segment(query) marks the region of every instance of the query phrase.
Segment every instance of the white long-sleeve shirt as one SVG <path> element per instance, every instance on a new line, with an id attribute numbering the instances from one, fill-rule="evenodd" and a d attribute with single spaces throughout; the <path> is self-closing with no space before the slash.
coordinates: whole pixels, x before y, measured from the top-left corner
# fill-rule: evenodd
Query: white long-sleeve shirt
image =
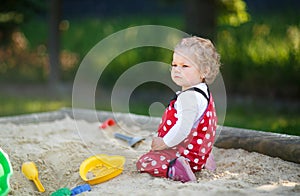
<path id="1" fill-rule="evenodd" d="M 175 124 L 164 137 L 163 140 L 167 146 L 172 147 L 178 144 L 184 140 L 189 135 L 190 131 L 198 125 L 200 118 L 205 111 L 208 105 L 208 101 L 201 93 L 194 91 L 188 90 L 190 91 L 186 91 L 180 92 L 174 105 L 174 106 L 177 111 L 177 116 L 178 120 Z M 204 82 L 199 84 L 192 87 L 200 88 L 209 98 L 207 86 Z"/>

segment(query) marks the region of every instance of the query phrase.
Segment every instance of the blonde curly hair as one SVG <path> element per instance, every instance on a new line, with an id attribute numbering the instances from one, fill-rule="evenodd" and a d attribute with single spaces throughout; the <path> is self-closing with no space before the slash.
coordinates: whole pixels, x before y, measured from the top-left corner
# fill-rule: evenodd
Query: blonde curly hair
<path id="1" fill-rule="evenodd" d="M 202 74 L 203 74 L 203 78 L 206 83 L 209 84 L 213 83 L 216 77 L 219 72 L 219 69 L 221 65 L 220 60 L 220 56 L 216 50 L 214 46 L 210 40 L 194 36 L 193 37 L 183 38 L 175 47 L 174 52 L 179 53 L 179 54 L 184 56 L 189 59 L 192 60 L 199 69 Z"/>

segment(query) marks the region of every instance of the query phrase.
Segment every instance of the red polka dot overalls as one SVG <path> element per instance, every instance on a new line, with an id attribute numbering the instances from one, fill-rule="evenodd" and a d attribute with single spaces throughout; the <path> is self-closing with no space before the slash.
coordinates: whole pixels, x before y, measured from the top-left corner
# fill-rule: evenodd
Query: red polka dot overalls
<path id="1" fill-rule="evenodd" d="M 209 103 L 207 108 L 200 118 L 197 128 L 192 129 L 188 137 L 182 142 L 176 146 L 172 148 L 158 151 L 151 151 L 145 154 L 140 157 L 136 164 L 137 170 L 141 172 L 145 172 L 157 177 L 167 177 L 168 169 L 170 162 L 180 156 L 184 156 L 189 162 L 192 170 L 195 172 L 200 171 L 205 165 L 207 159 L 212 149 L 216 132 L 217 122 L 217 118 L 215 110 L 215 106 L 213 98 L 209 92 L 210 96 L 211 97 L 207 97 L 205 93 L 201 90 L 197 88 L 191 88 L 190 90 L 194 90 L 200 93 L 205 96 Z M 174 105 L 177 97 L 170 101 L 169 105 L 166 109 L 164 114 L 162 118 L 162 122 L 159 126 L 158 131 L 158 137 L 164 137 L 177 121 L 176 112 Z"/>

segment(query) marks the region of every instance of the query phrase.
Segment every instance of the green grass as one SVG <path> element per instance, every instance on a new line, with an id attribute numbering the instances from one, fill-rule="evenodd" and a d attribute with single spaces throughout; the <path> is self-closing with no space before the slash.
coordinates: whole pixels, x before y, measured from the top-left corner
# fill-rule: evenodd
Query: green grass
<path id="1" fill-rule="evenodd" d="M 285 134 L 296 135 L 300 136 L 300 115 L 299 110 L 294 110 L 297 108 L 291 108 L 287 107 L 283 108 L 275 108 L 275 106 L 271 104 L 265 104 L 264 106 L 251 103 L 253 104 L 243 104 L 245 105 L 237 104 L 233 105 L 229 103 L 227 110 L 224 125 L 228 126 L 244 128 L 265 131 Z"/>
<path id="2" fill-rule="evenodd" d="M 69 101 L 67 100 L 59 99 L 55 100 L 51 99 L 36 97 L 31 98 L 27 97 L 19 97 L 3 95 L 0 95 L 0 100 L 1 104 L 0 111 L 0 115 L 1 117 L 6 116 L 11 116 L 25 114 L 41 112 L 52 111 L 59 109 L 63 107 L 70 107 L 71 105 Z"/>
<path id="3" fill-rule="evenodd" d="M 224 125 L 228 126 L 251 129 L 263 131 L 280 133 L 300 136 L 300 116 L 298 108 L 290 108 L 282 106 L 276 107 L 271 104 L 264 106 L 259 104 L 249 103 L 244 104 L 238 103 L 229 103 L 227 110 Z M 63 107 L 71 107 L 72 104 L 70 99 L 62 98 L 53 99 L 37 97 L 19 97 L 3 95 L 0 94 L 0 100 L 1 104 L 0 111 L 0 117 L 43 112 L 53 111 L 61 109 Z M 144 115 L 148 115 L 148 106 L 142 103 L 130 104 L 130 112 Z M 108 104 L 104 104 L 98 100 L 95 107 L 99 110 L 110 110 Z"/>

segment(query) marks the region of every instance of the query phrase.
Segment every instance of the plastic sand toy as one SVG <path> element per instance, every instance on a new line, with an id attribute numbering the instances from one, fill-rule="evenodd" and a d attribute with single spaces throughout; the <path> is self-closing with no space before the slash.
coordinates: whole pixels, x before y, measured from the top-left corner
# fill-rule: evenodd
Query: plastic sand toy
<path id="1" fill-rule="evenodd" d="M 71 190 L 68 188 L 61 188 L 51 194 L 50 196 L 70 196 L 71 194 Z"/>
<path id="2" fill-rule="evenodd" d="M 91 188 L 89 184 L 82 184 L 84 185 L 80 185 L 76 187 L 71 190 L 71 196 L 79 194 L 83 192 L 86 192 L 91 191 Z"/>
<path id="3" fill-rule="evenodd" d="M 91 188 L 89 184 L 82 184 L 84 185 L 80 185 L 76 187 L 71 190 L 70 189 L 65 187 L 63 188 L 61 188 L 51 194 L 50 196 L 70 196 L 77 195 L 84 192 L 91 191 Z"/>
<path id="4" fill-rule="evenodd" d="M 142 137 L 132 137 L 118 133 L 115 133 L 114 136 L 116 138 L 121 139 L 125 141 L 127 141 L 129 146 L 134 148 L 136 145 L 146 139 Z"/>
<path id="5" fill-rule="evenodd" d="M 38 171 L 36 166 L 34 162 L 27 162 L 23 163 L 22 167 L 22 171 L 25 176 L 30 180 L 34 180 L 33 181 L 35 184 L 37 188 L 40 192 L 45 192 L 45 189 L 40 181 L 38 177 Z"/>
<path id="6" fill-rule="evenodd" d="M 109 118 L 103 122 L 100 126 L 100 128 L 104 129 L 111 126 L 113 126 L 117 123 L 111 118 Z"/>
<path id="7" fill-rule="evenodd" d="M 9 180 L 13 173 L 12 167 L 10 162 L 9 159 L 8 155 L 0 148 L 0 196 L 3 196 L 8 194 L 10 190 L 10 187 Z"/>
<path id="8" fill-rule="evenodd" d="M 92 156 L 82 162 L 79 173 L 82 179 L 89 184 L 92 185 L 104 182 L 113 178 L 121 174 L 123 170 L 123 167 L 125 163 L 125 157 L 116 155 L 114 156 L 109 156 L 105 154 L 101 154 L 93 156 Z"/>

